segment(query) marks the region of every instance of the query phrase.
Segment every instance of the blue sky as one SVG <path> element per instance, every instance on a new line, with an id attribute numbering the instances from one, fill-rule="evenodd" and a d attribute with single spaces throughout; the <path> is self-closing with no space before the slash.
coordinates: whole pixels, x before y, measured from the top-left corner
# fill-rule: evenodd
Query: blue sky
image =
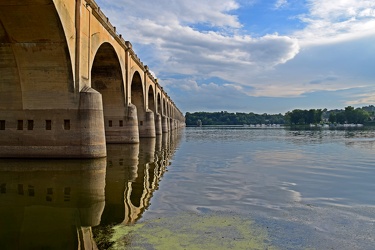
<path id="1" fill-rule="evenodd" d="M 197 0 L 162 0 L 158 1 L 146 0 L 141 1 L 127 0 L 97 0 L 98 4 L 124 38 L 132 43 L 136 53 L 151 70 L 182 112 L 209 111 L 249 112 L 262 113 L 283 113 L 295 109 L 326 108 L 330 109 L 343 108 L 349 105 L 357 107 L 368 105 L 375 105 L 375 0 Z"/>

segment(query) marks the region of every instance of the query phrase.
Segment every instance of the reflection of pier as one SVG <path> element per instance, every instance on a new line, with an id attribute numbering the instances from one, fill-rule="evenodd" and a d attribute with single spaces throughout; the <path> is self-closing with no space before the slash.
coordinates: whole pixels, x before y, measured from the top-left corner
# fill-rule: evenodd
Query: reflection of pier
<path id="1" fill-rule="evenodd" d="M 96 246 L 92 236 L 91 227 L 100 224 L 100 216 L 104 207 L 105 165 L 105 159 L 75 161 L 35 160 L 31 161 L 9 160 L 0 160 L 0 239 L 1 249 L 91 249 Z"/>
<path id="2" fill-rule="evenodd" d="M 158 187 L 159 182 L 166 169 L 180 139 L 180 135 L 177 131 L 176 133 L 167 133 L 162 136 L 155 138 L 145 138 L 141 139 L 140 144 L 128 145 L 115 145 L 117 144 L 108 145 L 108 162 L 105 193 L 106 197 L 106 205 L 102 216 L 101 225 L 109 225 L 122 223 L 127 224 L 135 223 L 141 217 L 143 212 L 149 207 L 153 193 Z"/>
<path id="3" fill-rule="evenodd" d="M 180 139 L 178 130 L 174 133 L 164 133 L 161 137 L 141 139 L 140 144 L 108 144 L 108 157 L 94 160 L 28 160 L 0 159 L 0 249 L 96 249 L 100 243 L 96 233 L 104 235 L 105 241 L 110 239 L 110 231 L 107 235 L 106 227 L 122 223 L 127 224 L 135 223 L 149 206 L 151 198 L 168 166 Z"/>

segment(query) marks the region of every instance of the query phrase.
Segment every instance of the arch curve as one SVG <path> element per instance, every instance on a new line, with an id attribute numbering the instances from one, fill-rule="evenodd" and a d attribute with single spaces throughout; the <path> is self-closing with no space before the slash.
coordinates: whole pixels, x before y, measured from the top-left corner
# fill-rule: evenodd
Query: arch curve
<path id="1" fill-rule="evenodd" d="M 125 102 L 125 98 L 124 83 L 122 71 L 118 56 L 112 45 L 108 43 L 103 43 L 98 49 L 93 62 L 91 70 L 91 84 L 93 88 L 102 94 L 103 102 L 104 113 L 109 116 L 124 115 L 123 110 Z"/>
<path id="2" fill-rule="evenodd" d="M 125 140 L 123 133 L 125 129 L 126 115 L 125 95 L 124 81 L 120 62 L 117 53 L 111 44 L 107 43 L 103 43 L 98 49 L 94 59 L 91 71 L 91 87 L 101 93 L 102 97 L 105 128 L 105 131 L 107 143 L 118 143 Z"/>
<path id="3" fill-rule="evenodd" d="M 4 87 L 0 90 L 0 97 L 4 95 L 11 96 L 14 98 L 0 98 L 0 108 L 15 109 L 45 109 L 45 103 L 50 103 L 49 108 L 60 108 L 67 103 L 63 101 L 66 96 L 74 92 L 74 84 L 72 64 L 68 45 L 62 23 L 54 3 L 52 0 L 32 0 L 28 1 L 21 1 L 16 4 L 9 4 L 4 1 L 0 3 L 0 58 L 2 58 L 0 65 L 0 81 Z"/>

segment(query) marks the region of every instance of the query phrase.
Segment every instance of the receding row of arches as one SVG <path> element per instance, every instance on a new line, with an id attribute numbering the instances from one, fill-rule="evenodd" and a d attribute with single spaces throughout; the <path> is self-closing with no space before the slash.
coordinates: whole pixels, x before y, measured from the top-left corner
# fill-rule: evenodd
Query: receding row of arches
<path id="1" fill-rule="evenodd" d="M 163 92 L 158 90 L 155 83 L 147 84 L 145 79 L 143 79 L 139 71 L 135 70 L 129 77 L 130 89 L 124 82 L 124 76 L 119 59 L 115 50 L 110 43 L 106 42 L 101 45 L 97 51 L 92 64 L 91 73 L 91 87 L 103 95 L 102 96 L 104 117 L 107 142 L 121 142 L 121 140 L 130 140 L 122 137 L 121 134 L 126 133 L 132 125 L 127 123 L 129 119 L 129 105 L 136 109 L 136 114 L 139 137 L 154 137 L 158 134 L 172 130 L 178 127 L 174 107 L 170 103 L 168 99 L 163 96 Z M 125 93 L 129 89 L 130 93 Z M 128 104 L 126 100 L 130 101 Z"/>
<path id="2" fill-rule="evenodd" d="M 0 1 L 0 157 L 53 157 L 86 158 L 106 156 L 106 143 L 138 143 L 140 137 L 153 137 L 164 132 L 168 132 L 184 124 L 184 120 L 182 114 L 140 61 L 129 46 L 107 27 L 109 20 L 100 20 L 104 15 L 94 15 L 93 11 L 100 11 L 81 1 L 67 0 L 32 0 L 11 4 L 4 0 Z M 32 129 L 23 129 L 26 124 L 33 124 Z M 52 125 L 47 129 L 43 126 L 47 121 Z M 69 121 L 69 129 L 66 129 L 65 121 Z"/>

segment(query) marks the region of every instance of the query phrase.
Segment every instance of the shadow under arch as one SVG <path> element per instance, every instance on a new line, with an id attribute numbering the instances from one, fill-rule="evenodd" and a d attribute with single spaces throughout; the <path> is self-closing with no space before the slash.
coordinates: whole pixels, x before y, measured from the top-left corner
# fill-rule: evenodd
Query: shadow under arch
<path id="1" fill-rule="evenodd" d="M 157 95 L 157 109 L 159 114 L 162 115 L 163 113 L 163 109 L 161 100 L 161 96 L 159 92 Z"/>
<path id="2" fill-rule="evenodd" d="M 146 110 L 145 103 L 145 92 L 144 87 L 141 76 L 137 70 L 133 75 L 131 83 L 131 101 L 136 107 L 137 111 L 138 123 L 139 137 L 144 138 L 152 138 L 156 136 L 155 132 L 155 128 L 154 113 L 150 110 Z"/>
<path id="3" fill-rule="evenodd" d="M 128 142 L 126 135 L 127 131 L 126 120 L 126 111 L 125 96 L 123 76 L 121 67 L 117 53 L 111 44 L 105 42 L 99 47 L 95 56 L 91 70 L 91 87 L 101 93 L 102 97 L 105 128 L 106 143 L 117 143 Z"/>
<path id="4" fill-rule="evenodd" d="M 43 1 L 37 0 L 31 0 L 29 1 L 19 1 L 15 4 L 11 4 L 6 1 L 0 1 L 0 80 L 2 87 L 0 90 L 0 109 L 12 110 L 23 109 L 45 109 L 47 103 L 49 103 L 49 108 L 65 108 L 67 97 L 72 95 L 74 91 L 74 87 L 73 70 L 68 45 L 63 27 L 58 13 L 53 0 L 48 0 Z"/>
<path id="5" fill-rule="evenodd" d="M 161 103 L 163 111 L 162 122 L 162 132 L 164 133 L 168 133 L 170 130 L 168 119 L 169 119 L 168 116 L 166 100 L 165 98 L 162 98 L 162 103 Z"/>
<path id="6" fill-rule="evenodd" d="M 148 91 L 148 108 L 152 111 L 153 111 L 155 115 L 156 112 L 155 95 L 154 92 L 155 94 L 155 92 L 152 86 L 149 86 Z"/>
<path id="7" fill-rule="evenodd" d="M 149 108 L 154 114 L 155 131 L 155 135 L 161 135 L 162 133 L 162 119 L 161 114 L 158 110 L 158 102 L 156 99 L 156 94 L 155 96 L 156 91 L 154 90 L 152 86 L 149 86 L 148 95 L 148 106 Z M 160 93 L 158 93 L 158 97 L 160 97 Z"/>

